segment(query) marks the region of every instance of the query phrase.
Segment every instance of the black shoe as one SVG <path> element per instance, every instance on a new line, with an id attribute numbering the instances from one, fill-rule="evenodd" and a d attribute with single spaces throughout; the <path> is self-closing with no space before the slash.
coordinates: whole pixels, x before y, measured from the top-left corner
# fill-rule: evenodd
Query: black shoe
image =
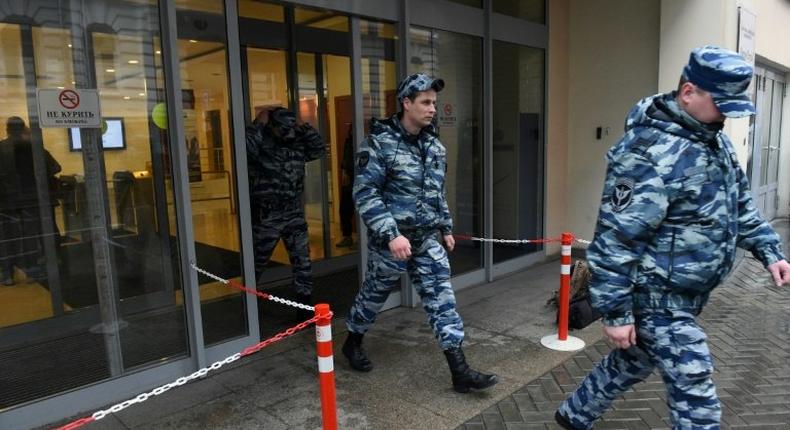
<path id="1" fill-rule="evenodd" d="M 554 415 L 555 420 L 563 429 L 568 430 L 580 430 L 573 426 L 573 424 L 563 415 L 557 410 Z"/>
<path id="2" fill-rule="evenodd" d="M 315 315 L 314 311 L 306 310 L 308 309 L 297 308 L 296 311 L 295 316 L 298 321 L 305 321 L 310 319 L 314 317 Z M 312 295 L 310 294 L 301 294 L 297 293 L 294 301 L 303 304 L 310 306 L 313 306 Z"/>
<path id="3" fill-rule="evenodd" d="M 342 353 L 349 361 L 350 366 L 355 370 L 363 372 L 367 372 L 371 371 L 373 367 L 372 363 L 368 358 L 366 353 L 362 346 L 363 334 L 356 333 L 349 331 L 348 336 L 345 341 L 342 348 Z"/>
<path id="4" fill-rule="evenodd" d="M 463 393 L 468 393 L 471 389 L 480 390 L 488 388 L 498 383 L 498 379 L 496 375 L 490 374 L 484 374 L 470 368 L 466 362 L 464 354 L 461 348 L 457 347 L 443 351 L 446 357 L 451 371 L 453 387 L 456 392 Z"/>

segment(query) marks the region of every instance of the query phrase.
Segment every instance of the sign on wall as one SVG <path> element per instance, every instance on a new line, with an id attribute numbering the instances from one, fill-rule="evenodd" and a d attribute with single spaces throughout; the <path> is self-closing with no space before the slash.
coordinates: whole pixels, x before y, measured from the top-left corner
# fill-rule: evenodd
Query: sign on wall
<path id="1" fill-rule="evenodd" d="M 439 111 L 439 125 L 442 127 L 456 127 L 457 119 L 455 109 L 452 103 L 443 103 Z"/>
<path id="2" fill-rule="evenodd" d="M 738 7 L 739 19 L 739 28 L 737 44 L 737 50 L 753 68 L 755 65 L 756 45 L 755 41 L 756 17 L 754 13 L 743 7 Z M 752 100 L 754 100 L 754 91 L 755 85 L 753 79 L 749 90 Z"/>
<path id="3" fill-rule="evenodd" d="M 93 89 L 37 89 L 37 98 L 40 127 L 77 128 L 101 128 L 101 115 L 98 90 Z"/>

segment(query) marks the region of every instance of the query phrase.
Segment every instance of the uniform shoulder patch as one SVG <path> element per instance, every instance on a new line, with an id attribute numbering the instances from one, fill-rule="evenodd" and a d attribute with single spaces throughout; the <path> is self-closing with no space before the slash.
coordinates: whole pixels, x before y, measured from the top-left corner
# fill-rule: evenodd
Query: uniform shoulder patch
<path id="1" fill-rule="evenodd" d="M 648 151 L 649 147 L 655 143 L 657 136 L 655 133 L 648 130 L 641 130 L 636 136 L 636 138 L 631 146 L 632 150 L 638 153 L 644 153 Z"/>
<path id="2" fill-rule="evenodd" d="M 363 151 L 358 154 L 357 159 L 357 164 L 358 168 L 365 168 L 367 165 L 369 161 L 369 152 L 365 151 Z"/>
<path id="3" fill-rule="evenodd" d="M 631 204 L 633 195 L 634 186 L 635 184 L 633 179 L 627 178 L 618 178 L 615 182 L 614 189 L 611 198 L 612 207 L 615 212 L 619 212 L 625 209 Z"/>

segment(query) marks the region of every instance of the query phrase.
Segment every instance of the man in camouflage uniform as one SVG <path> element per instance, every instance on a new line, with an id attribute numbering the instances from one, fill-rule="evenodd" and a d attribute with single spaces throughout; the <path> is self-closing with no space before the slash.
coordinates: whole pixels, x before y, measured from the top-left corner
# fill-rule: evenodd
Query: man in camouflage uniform
<path id="1" fill-rule="evenodd" d="M 628 115 L 624 138 L 607 153 L 608 168 L 595 237 L 586 254 L 593 273 L 590 290 L 593 304 L 603 314 L 604 332 L 616 348 L 596 366 L 554 416 L 565 429 L 590 429 L 615 398 L 658 368 L 668 389 L 667 401 L 674 429 L 718 429 L 722 410 L 711 378 L 713 366 L 705 334 L 695 320 L 713 290 L 731 271 L 737 246 L 747 249 L 769 269 L 777 286 L 790 281 L 790 267 L 782 253 L 779 237 L 757 211 L 750 196 L 748 181 L 739 165 L 730 139 L 722 131 L 725 117 L 744 117 L 755 113 L 747 92 L 753 69 L 739 54 L 710 45 L 692 50 L 677 91 L 641 99 Z"/>
<path id="2" fill-rule="evenodd" d="M 441 242 L 452 252 L 455 243 L 452 233 L 452 221 L 445 196 L 444 182 L 447 169 L 446 152 L 432 126 L 437 94 L 444 86 L 444 81 L 415 73 L 402 80 L 396 91 L 401 112 L 385 120 L 372 119 L 371 133 L 362 143 L 358 151 L 353 195 L 356 206 L 369 232 L 367 270 L 362 287 L 355 299 L 347 320 L 349 335 L 342 349 L 352 368 L 361 371 L 371 371 L 372 365 L 361 345 L 363 336 L 370 328 L 391 290 L 399 284 L 402 273 L 407 272 L 422 301 L 430 323 L 450 366 L 454 389 L 459 392 L 488 388 L 498 382 L 496 376 L 478 373 L 467 365 L 461 346 L 464 336 L 463 323 L 456 309 L 455 297 L 450 281 L 450 269 L 447 253 Z"/>
<path id="3" fill-rule="evenodd" d="M 269 260 L 278 241 L 282 238 L 289 255 L 293 274 L 293 282 L 298 302 L 312 304 L 313 281 L 309 251 L 309 240 L 302 199 L 305 173 L 305 163 L 323 157 L 326 151 L 324 143 L 318 132 L 308 124 L 297 124 L 295 114 L 281 107 L 270 111 L 266 123 L 257 120 L 246 129 L 246 140 L 252 219 L 256 280 L 260 279 L 265 265 Z M 299 316 L 310 317 L 307 313 L 301 312 Z"/>

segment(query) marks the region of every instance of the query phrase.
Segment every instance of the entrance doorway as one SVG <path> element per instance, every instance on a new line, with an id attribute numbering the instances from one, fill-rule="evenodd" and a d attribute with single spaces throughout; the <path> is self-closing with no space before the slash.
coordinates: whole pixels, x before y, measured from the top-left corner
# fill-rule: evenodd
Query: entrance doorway
<path id="1" fill-rule="evenodd" d="M 755 204 L 765 219 L 770 220 L 776 217 L 778 206 L 778 182 L 780 158 L 783 104 L 786 84 L 783 74 L 759 65 L 755 69 L 755 84 L 757 115 L 753 116 L 752 150 L 749 168 L 751 181 Z"/>
<path id="2" fill-rule="evenodd" d="M 240 1 L 240 34 L 245 116 L 248 127 L 256 117 L 265 118 L 267 111 L 276 107 L 284 107 L 294 111 L 299 119 L 314 126 L 323 137 L 327 149 L 325 158 L 306 163 L 303 198 L 315 282 L 314 301 L 329 302 L 336 316 L 345 315 L 359 287 L 359 238 L 354 214 L 341 210 L 341 200 L 349 198 L 344 192 L 350 193 L 350 177 L 344 177 L 343 156 L 354 150 L 351 122 L 353 117 L 350 18 L 330 11 L 322 11 L 250 1 Z M 283 297 L 293 297 L 289 256 L 281 240 L 277 245 L 258 285 L 264 290 Z M 262 337 L 294 322 L 292 310 L 262 303 L 259 311 Z"/>

